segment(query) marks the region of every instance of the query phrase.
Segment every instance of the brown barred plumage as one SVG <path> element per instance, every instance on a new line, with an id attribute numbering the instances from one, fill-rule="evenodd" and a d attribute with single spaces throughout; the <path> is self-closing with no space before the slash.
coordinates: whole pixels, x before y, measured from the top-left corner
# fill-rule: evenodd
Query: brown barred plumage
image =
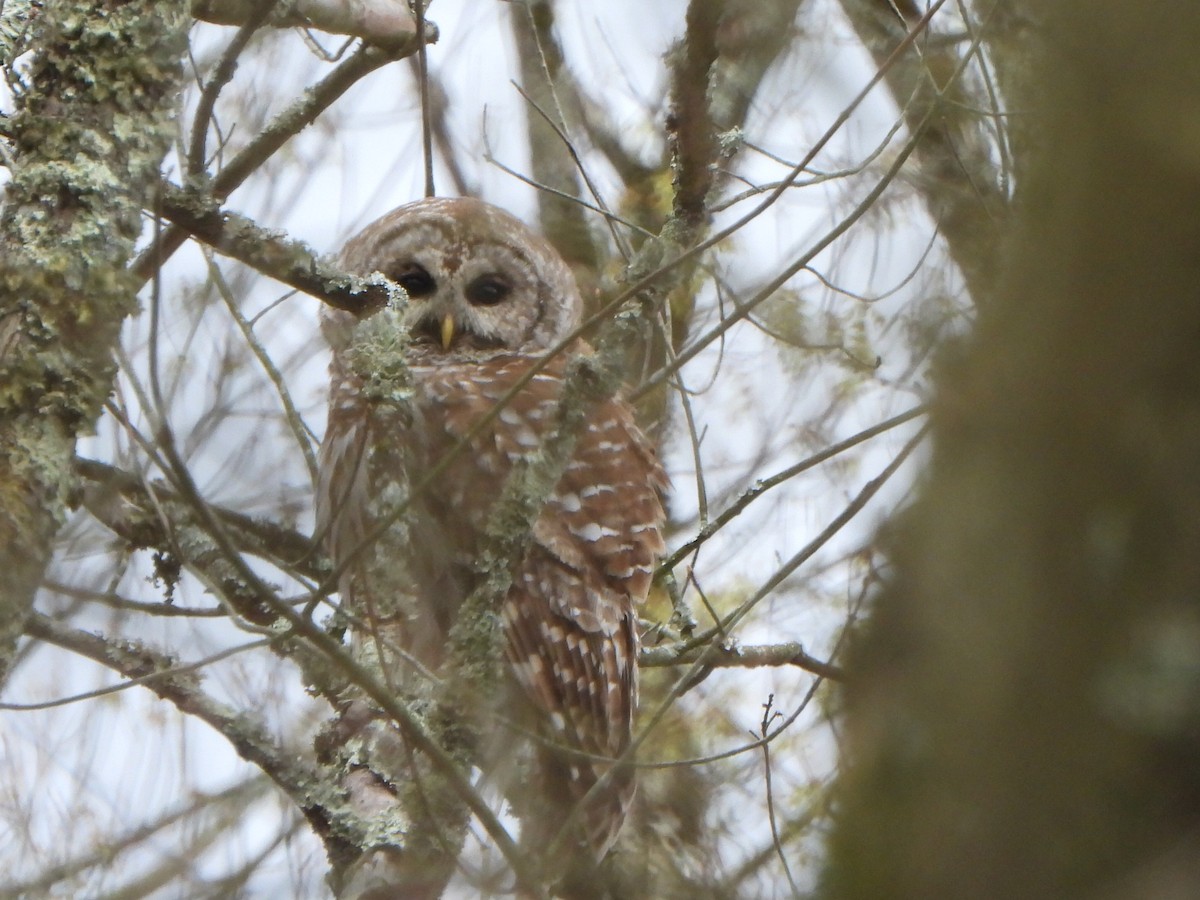
<path id="1" fill-rule="evenodd" d="M 411 302 L 401 314 L 358 324 L 350 313 L 330 312 L 325 328 L 335 350 L 330 416 L 322 452 L 317 519 L 335 563 L 344 566 L 340 587 L 343 601 L 377 639 L 391 640 L 427 669 L 437 670 L 459 605 L 478 580 L 477 558 L 492 506 L 515 462 L 538 452 L 557 412 L 567 364 L 563 357 L 549 360 L 413 504 L 402 539 L 376 552 L 361 549 L 381 511 L 380 496 L 400 494 L 467 437 L 542 354 L 578 325 L 581 303 L 570 271 L 550 246 L 506 213 L 475 200 L 428 200 L 406 205 L 370 226 L 347 246 L 342 262 L 353 272 L 381 271 L 406 288 Z M 507 657 L 518 690 L 511 695 L 524 709 L 504 710 L 506 718 L 535 722 L 546 741 L 588 756 L 540 748 L 540 790 L 577 804 L 629 747 L 637 701 L 637 634 L 635 608 L 647 595 L 654 565 L 665 549 L 661 532 L 665 476 L 625 403 L 615 399 L 601 403 L 580 431 L 565 470 L 533 524 L 532 539 L 502 605 Z M 409 331 L 410 394 L 402 406 L 413 414 L 404 421 L 371 384 L 370 360 L 360 350 L 364 327 L 387 328 L 393 324 Z M 582 813 L 582 835 L 598 860 L 612 846 L 633 794 L 632 769 L 622 767 Z M 522 826 L 549 831 L 561 823 L 539 822 Z M 412 676 L 397 671 L 396 682 L 409 686 Z"/>

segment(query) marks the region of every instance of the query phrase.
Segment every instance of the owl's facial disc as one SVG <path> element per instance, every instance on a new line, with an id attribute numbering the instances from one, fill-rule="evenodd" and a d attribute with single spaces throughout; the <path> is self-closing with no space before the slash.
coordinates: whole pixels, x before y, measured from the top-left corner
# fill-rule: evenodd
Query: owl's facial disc
<path id="1" fill-rule="evenodd" d="M 436 291 L 437 285 L 432 276 L 420 265 L 414 262 L 405 262 L 398 267 L 395 273 L 391 275 L 392 279 L 403 287 L 410 299 L 421 299 L 431 295 Z"/>
<path id="2" fill-rule="evenodd" d="M 551 348 L 579 323 L 583 305 L 569 268 L 549 244 L 508 213 L 479 200 L 430 198 L 403 206 L 373 223 L 347 244 L 341 258 L 346 270 L 366 274 L 377 270 L 403 286 L 411 300 L 401 317 L 412 338 L 414 348 L 427 357 L 486 358 L 504 350 L 513 353 L 541 353 Z"/>
<path id="3" fill-rule="evenodd" d="M 413 306 L 409 315 L 410 335 L 415 343 L 439 348 L 447 353 L 453 350 L 489 351 L 504 348 L 505 342 L 500 335 L 489 333 L 490 317 L 475 315 L 474 310 L 500 306 L 511 297 L 513 290 L 512 280 L 499 272 L 486 272 L 472 277 L 464 286 L 459 278 L 447 276 L 441 285 L 420 263 L 409 261 L 398 265 L 391 277 L 404 288 Z"/>

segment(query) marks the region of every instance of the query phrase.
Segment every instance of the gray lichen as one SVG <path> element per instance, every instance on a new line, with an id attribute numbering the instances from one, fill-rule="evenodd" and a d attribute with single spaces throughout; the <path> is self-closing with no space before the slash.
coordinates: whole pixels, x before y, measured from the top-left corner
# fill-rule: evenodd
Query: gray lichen
<path id="1" fill-rule="evenodd" d="M 141 213 L 170 141 L 188 19 L 183 1 L 112 4 L 61 0 L 52 4 L 6 5 L 2 31 L 30 39 L 13 113 L 6 123 L 11 156 L 0 225 L 0 401 L 0 562 L 10 575 L 0 611 L 0 679 L 39 580 L 52 537 L 62 521 L 72 483 L 69 465 L 76 435 L 91 429 L 111 388 L 115 366 L 112 355 L 123 319 L 136 308 L 135 287 L 126 270 L 141 228 Z"/>
<path id="2" fill-rule="evenodd" d="M 347 355 L 351 370 L 361 381 L 361 395 L 404 416 L 412 395 L 411 380 L 407 371 L 406 352 L 408 337 L 406 329 L 402 326 L 400 313 L 394 306 L 390 305 L 356 325 Z"/>
<path id="3" fill-rule="evenodd" d="M 24 51 L 34 34 L 41 12 L 42 3 L 29 0 L 5 0 L 0 6 L 0 67 L 10 70 L 15 59 Z"/>

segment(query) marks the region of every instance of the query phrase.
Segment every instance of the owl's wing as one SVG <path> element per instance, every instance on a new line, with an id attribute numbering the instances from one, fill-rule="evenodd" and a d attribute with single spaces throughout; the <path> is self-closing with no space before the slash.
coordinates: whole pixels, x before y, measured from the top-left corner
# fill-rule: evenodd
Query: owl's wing
<path id="1" fill-rule="evenodd" d="M 661 532 L 665 475 L 625 403 L 614 399 L 600 404 L 577 436 L 572 457 L 534 524 L 532 543 L 517 568 L 503 607 L 508 657 L 515 678 L 539 715 L 545 740 L 565 750 L 545 760 L 559 770 L 572 803 L 578 801 L 612 767 L 600 760 L 618 758 L 629 746 L 637 697 L 637 633 L 634 606 L 646 597 L 655 563 L 665 550 Z M 537 452 L 557 410 L 563 384 L 563 362 L 553 360 L 500 408 L 491 427 L 472 438 L 470 447 L 446 473 L 450 502 L 482 529 L 491 504 L 515 462 Z M 529 358 L 502 357 L 474 367 L 470 377 L 443 367 L 433 372 L 425 388 L 440 410 L 448 441 L 463 441 L 531 366 Z M 601 857 L 614 839 L 634 790 L 631 774 L 615 773 L 610 789 L 585 811 L 585 830 L 591 848 Z"/>
<path id="2" fill-rule="evenodd" d="M 577 803 L 613 766 L 603 761 L 620 758 L 630 744 L 637 699 L 637 665 L 638 641 L 635 606 L 645 600 L 656 561 L 666 549 L 660 532 L 664 514 L 660 494 L 666 479 L 624 404 L 612 400 L 599 406 L 579 436 L 572 458 L 534 525 L 534 542 L 517 571 L 503 610 L 513 671 L 532 703 L 544 713 L 548 738 L 567 750 L 559 759 L 571 797 Z M 619 770 L 609 775 L 610 785 L 584 809 L 584 828 L 590 846 L 599 858 L 608 851 L 627 812 L 634 790 L 632 770 Z M 571 755 L 573 749 L 589 756 Z"/>
<path id="3" fill-rule="evenodd" d="M 626 596 L 588 597 L 588 604 L 612 605 L 612 628 L 588 629 L 557 611 L 549 599 L 607 589 L 588 582 L 586 574 L 568 568 L 539 544 L 524 559 L 505 600 L 502 612 L 507 641 L 507 656 L 514 675 L 534 709 L 544 744 L 539 749 L 541 788 L 545 820 L 534 828 L 545 837 L 533 840 L 534 845 L 552 840 L 576 805 L 607 775 L 607 786 L 590 799 L 581 814 L 582 835 L 597 860 L 603 857 L 614 841 L 632 802 L 635 784 L 631 768 L 613 770 L 613 763 L 629 746 L 637 697 L 637 635 L 635 618 Z"/>

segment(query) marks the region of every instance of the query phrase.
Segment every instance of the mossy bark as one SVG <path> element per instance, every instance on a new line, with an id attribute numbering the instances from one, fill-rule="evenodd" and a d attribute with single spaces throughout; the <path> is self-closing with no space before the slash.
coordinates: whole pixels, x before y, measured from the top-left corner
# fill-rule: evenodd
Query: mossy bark
<path id="1" fill-rule="evenodd" d="M 0 567 L 6 574 L 0 596 L 0 682 L 49 557 L 52 540 L 64 517 L 73 484 L 70 466 L 76 436 L 92 428 L 110 391 L 115 370 L 113 355 L 123 319 L 136 309 L 136 284 L 126 270 L 142 227 L 142 213 L 170 142 L 188 23 L 185 2 L 55 0 L 28 21 L 28 62 L 14 113 L 5 123 L 13 158 L 0 224 Z"/>
<path id="2" fill-rule="evenodd" d="M 1035 95 L 1017 99 L 1031 133 L 1040 135 L 1004 280 L 959 361 L 943 370 L 933 416 L 935 452 L 921 495 L 893 536 L 895 570 L 853 659 L 844 770 L 826 895 L 839 898 L 1200 896 L 1197 839 L 1200 830 L 1200 344 L 1200 118 L 1200 15 L 1184 0 L 1143 7 L 1112 1 L 1059 0 L 1045 5 L 1047 30 Z"/>

